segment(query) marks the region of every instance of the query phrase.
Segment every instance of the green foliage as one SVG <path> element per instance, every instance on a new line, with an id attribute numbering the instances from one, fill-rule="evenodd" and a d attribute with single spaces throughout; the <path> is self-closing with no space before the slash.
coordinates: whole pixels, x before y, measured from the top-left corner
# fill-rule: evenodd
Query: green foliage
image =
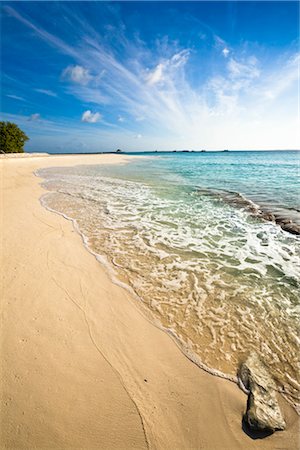
<path id="1" fill-rule="evenodd" d="M 9 122 L 0 121 L 0 153 L 23 153 L 24 151 L 23 147 L 25 143 L 29 139 L 27 136 L 15 123 Z"/>

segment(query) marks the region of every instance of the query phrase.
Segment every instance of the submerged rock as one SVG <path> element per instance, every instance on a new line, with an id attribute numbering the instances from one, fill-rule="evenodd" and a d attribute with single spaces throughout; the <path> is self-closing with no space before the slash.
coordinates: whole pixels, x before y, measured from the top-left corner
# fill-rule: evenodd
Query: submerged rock
<path id="1" fill-rule="evenodd" d="M 275 386 L 274 382 L 264 366 L 255 353 L 252 353 L 242 365 L 239 370 L 238 376 L 244 390 L 248 392 L 247 410 L 244 419 L 247 424 L 252 430 L 257 431 L 273 432 L 277 430 L 284 430 L 286 425 L 279 406 L 276 396 Z"/>
<path id="2" fill-rule="evenodd" d="M 289 233 L 297 235 L 300 235 L 300 226 L 290 221 L 287 223 L 283 223 L 283 222 L 280 224 L 282 229 L 289 232 Z"/>

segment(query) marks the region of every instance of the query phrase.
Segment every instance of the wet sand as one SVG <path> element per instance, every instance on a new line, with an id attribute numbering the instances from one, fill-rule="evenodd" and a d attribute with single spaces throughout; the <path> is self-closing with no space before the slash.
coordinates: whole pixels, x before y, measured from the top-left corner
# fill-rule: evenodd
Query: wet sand
<path id="1" fill-rule="evenodd" d="M 125 163 L 128 157 L 121 155 L 73 155 L 41 157 L 1 159 L 1 208 L 2 236 L 1 263 L 2 271 L 1 384 L 1 448 L 110 449 L 277 449 L 299 449 L 299 418 L 286 402 L 281 399 L 288 430 L 255 441 L 242 430 L 241 422 L 246 403 L 246 397 L 235 384 L 208 374 L 196 366 L 183 355 L 169 336 L 157 328 L 144 317 L 127 291 L 112 283 L 104 268 L 84 247 L 81 238 L 74 230 L 71 222 L 43 208 L 38 200 L 45 191 L 40 186 L 41 180 L 33 174 L 36 168 L 85 164 Z"/>

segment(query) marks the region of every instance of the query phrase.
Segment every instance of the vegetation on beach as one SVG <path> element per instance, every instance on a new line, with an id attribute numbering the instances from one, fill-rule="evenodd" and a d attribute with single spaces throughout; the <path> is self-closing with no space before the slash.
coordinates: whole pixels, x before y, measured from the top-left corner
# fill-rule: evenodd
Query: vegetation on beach
<path id="1" fill-rule="evenodd" d="M 27 140 L 29 140 L 28 136 L 15 124 L 16 123 L 0 121 L 0 153 L 24 153 L 24 145 Z"/>

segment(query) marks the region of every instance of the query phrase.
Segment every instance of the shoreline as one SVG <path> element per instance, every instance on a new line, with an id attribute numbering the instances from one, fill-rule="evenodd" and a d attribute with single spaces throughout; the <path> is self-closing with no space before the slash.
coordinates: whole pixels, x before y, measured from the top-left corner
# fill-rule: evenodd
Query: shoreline
<path id="1" fill-rule="evenodd" d="M 110 264 L 105 259 L 103 256 L 93 250 L 89 244 L 88 238 L 81 232 L 76 220 L 70 217 L 65 214 L 55 210 L 43 203 L 43 198 L 54 192 L 47 192 L 40 199 L 41 206 L 52 213 L 62 217 L 66 220 L 70 221 L 75 231 L 81 237 L 82 243 L 85 248 L 101 265 L 106 272 L 112 283 L 119 287 L 128 291 L 133 301 L 133 305 L 142 316 L 146 320 L 151 324 L 168 335 L 183 354 L 187 358 L 194 364 L 202 370 L 213 376 L 219 377 L 238 385 L 239 385 L 238 377 L 224 373 L 216 369 L 211 368 L 202 363 L 198 356 L 194 353 L 182 342 L 179 339 L 170 329 L 164 327 L 152 316 L 150 312 L 145 306 L 140 297 L 135 293 L 131 287 L 118 279 L 116 274 Z M 37 176 L 41 178 L 40 176 L 35 174 Z"/>
<path id="2" fill-rule="evenodd" d="M 129 292 L 130 296 L 133 300 L 133 305 L 142 316 L 146 320 L 151 324 L 168 335 L 179 349 L 183 355 L 187 358 L 201 370 L 205 371 L 212 376 L 218 377 L 233 383 L 237 385 L 247 396 L 248 392 L 239 380 L 238 376 L 223 372 L 215 368 L 210 367 L 201 361 L 200 357 L 187 346 L 185 342 L 180 340 L 178 336 L 170 329 L 165 327 L 155 318 L 144 304 L 142 300 L 131 287 L 131 286 L 119 280 L 116 273 L 111 265 L 104 256 L 94 251 L 90 245 L 88 237 L 81 231 L 76 220 L 71 217 L 48 206 L 42 200 L 53 193 L 53 191 L 48 191 L 39 199 L 43 208 L 47 209 L 50 212 L 58 215 L 66 220 L 70 221 L 74 229 L 79 235 L 85 248 L 101 265 L 103 267 L 112 283 Z M 280 389 L 276 389 L 277 394 L 283 397 L 285 401 L 289 404 L 298 415 L 297 406 L 295 406 L 285 394 L 284 389 Z M 36 173 L 33 174 L 42 179 L 44 178 Z"/>
<path id="3" fill-rule="evenodd" d="M 232 383 L 204 372 L 187 359 L 167 334 L 145 319 L 134 304 L 135 300 L 123 288 L 112 283 L 105 270 L 82 244 L 80 235 L 74 232 L 72 223 L 42 207 L 39 200 L 45 190 L 40 185 L 40 179 L 32 173 L 42 167 L 128 162 L 133 156 L 100 155 L 60 156 L 2 159 L 0 163 L 3 171 L 4 235 L 4 259 L 7 270 L 3 275 L 4 287 L 2 350 L 4 354 L 3 383 L 4 407 L 2 415 L 4 448 L 24 448 L 33 447 L 70 448 L 76 445 L 87 448 L 205 448 L 260 448 L 299 448 L 299 418 L 289 405 L 280 398 L 287 424 L 287 430 L 260 440 L 253 440 L 242 431 L 241 422 L 246 406 L 246 396 Z M 105 373 L 100 387 L 98 381 L 99 373 Z M 69 405 L 75 400 L 78 410 L 74 411 Z M 38 386 L 39 397 L 31 386 Z M 59 313 L 62 324 L 57 323 Z M 77 345 L 71 345 L 75 337 Z M 82 402 L 76 402 L 78 395 Z"/>

